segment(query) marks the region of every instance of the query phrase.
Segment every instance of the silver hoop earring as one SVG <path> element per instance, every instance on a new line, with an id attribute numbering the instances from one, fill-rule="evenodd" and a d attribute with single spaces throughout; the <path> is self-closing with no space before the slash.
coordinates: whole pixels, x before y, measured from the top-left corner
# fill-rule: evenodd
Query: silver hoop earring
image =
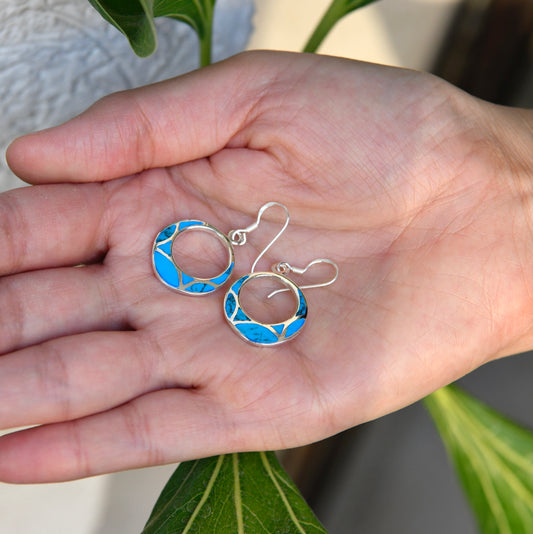
<path id="1" fill-rule="evenodd" d="M 286 220 L 281 230 L 261 254 L 256 261 L 262 256 L 279 237 L 287 227 L 289 220 L 288 210 L 284 205 L 277 202 L 268 202 L 261 207 L 258 213 L 256 221 L 248 227 L 231 231 L 226 235 L 216 228 L 206 222 L 197 220 L 186 220 L 178 221 L 166 227 L 157 234 L 152 247 L 152 264 L 155 275 L 166 287 L 184 294 L 197 296 L 210 294 L 226 283 L 230 277 L 235 264 L 234 251 L 233 247 L 245 245 L 247 241 L 247 235 L 258 228 L 263 214 L 266 210 L 274 206 L 279 206 L 283 208 L 286 214 Z M 175 261 L 172 253 L 175 240 L 185 232 L 202 231 L 210 233 L 226 247 L 228 254 L 228 262 L 222 273 L 210 278 L 195 277 L 185 272 Z"/>
<path id="2" fill-rule="evenodd" d="M 225 296 L 224 303 L 224 314 L 227 321 L 235 333 L 244 340 L 254 345 L 262 347 L 272 347 L 286 342 L 292 339 L 301 332 L 306 322 L 308 313 L 308 304 L 302 290 L 312 288 L 328 286 L 337 280 L 339 272 L 337 264 L 328 259 L 317 259 L 310 263 L 303 269 L 291 266 L 288 262 L 280 262 L 274 265 L 271 272 L 260 272 L 254 273 L 253 267 L 251 273 L 242 277 L 232 284 Z M 249 314 L 244 310 L 241 301 L 241 291 L 245 285 L 255 279 L 268 278 L 275 279 L 287 287 L 273 292 L 266 298 L 270 298 L 281 292 L 292 291 L 296 301 L 296 308 L 293 314 L 283 322 L 271 324 L 262 323 L 251 318 Z M 323 283 L 307 285 L 300 287 L 287 277 L 288 273 L 304 274 L 312 266 L 321 263 L 326 263 L 332 266 L 335 272 L 331 279 Z"/>

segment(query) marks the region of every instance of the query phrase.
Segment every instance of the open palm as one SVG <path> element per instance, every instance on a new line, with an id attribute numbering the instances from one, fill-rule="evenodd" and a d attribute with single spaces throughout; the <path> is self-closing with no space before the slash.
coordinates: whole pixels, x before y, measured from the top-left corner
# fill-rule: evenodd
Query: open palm
<path id="1" fill-rule="evenodd" d="M 524 339 L 530 319 L 523 290 L 531 280 L 522 267 L 532 258 L 516 237 L 528 232 L 519 178 L 510 180 L 502 156 L 506 139 L 492 139 L 491 120 L 503 120 L 511 132 L 521 127 L 516 115 L 475 100 L 429 75 L 330 58 L 276 53 L 247 54 L 181 78 L 107 98 L 68 124 L 15 141 L 7 156 L 18 175 L 39 186 L 2 194 L 0 207 L 0 427 L 43 425 L 0 438 L 0 480 L 29 482 L 59 480 L 234 451 L 284 448 L 308 443 L 405 406 L 493 358 L 526 348 Z M 154 276 L 150 259 L 154 237 L 167 224 L 189 218 L 207 221 L 224 232 L 249 225 L 265 201 L 281 201 L 291 212 L 291 226 L 258 266 L 261 271 L 280 259 L 302 267 L 315 258 L 332 258 L 341 272 L 334 286 L 306 291 L 310 316 L 305 331 L 291 342 L 270 349 L 247 345 L 231 331 L 222 314 L 223 290 L 204 298 L 183 296 L 164 287 Z M 273 208 L 244 247 L 236 249 L 236 276 L 248 273 L 254 258 L 279 229 L 281 219 Z M 326 265 L 299 282 L 330 277 Z M 209 270 L 211 249 L 196 249 Z M 278 295 L 267 307 L 283 306 L 286 296 Z"/>

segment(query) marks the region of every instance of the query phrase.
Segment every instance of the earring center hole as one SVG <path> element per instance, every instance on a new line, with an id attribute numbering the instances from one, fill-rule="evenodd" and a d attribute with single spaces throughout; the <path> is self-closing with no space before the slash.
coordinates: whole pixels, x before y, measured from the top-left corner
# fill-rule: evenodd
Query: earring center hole
<path id="1" fill-rule="evenodd" d="M 250 281 L 243 286 L 240 293 L 241 306 L 246 313 L 255 320 L 264 324 L 277 324 L 285 321 L 295 313 L 296 309 L 296 304 L 294 293 L 284 284 L 278 279 L 274 277 L 262 277 Z M 268 295 L 280 289 L 286 289 L 286 291 L 277 294 L 268 299 Z"/>
<path id="2" fill-rule="evenodd" d="M 200 228 L 194 228 L 183 232 L 175 239 L 172 248 L 172 256 L 175 262 L 183 272 L 196 278 L 202 278 L 207 279 L 215 277 L 225 271 L 228 266 L 230 259 L 230 254 L 227 248 L 220 238 L 207 230 L 203 230 Z"/>

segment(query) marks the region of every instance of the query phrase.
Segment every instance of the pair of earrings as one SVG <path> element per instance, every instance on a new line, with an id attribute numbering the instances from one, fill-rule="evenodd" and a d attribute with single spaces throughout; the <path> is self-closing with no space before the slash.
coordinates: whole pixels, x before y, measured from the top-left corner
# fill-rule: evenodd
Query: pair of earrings
<path id="1" fill-rule="evenodd" d="M 275 206 L 281 207 L 285 211 L 286 219 L 282 228 L 258 256 L 252 265 L 250 273 L 240 278 L 231 285 L 224 298 L 223 310 L 226 319 L 234 331 L 243 339 L 257 346 L 274 346 L 294 338 L 301 330 L 307 319 L 308 305 L 302 289 L 328 286 L 338 278 L 338 267 L 333 261 L 326 259 L 316 259 L 303 269 L 291 266 L 288 262 L 277 262 L 269 272 L 254 272 L 258 262 L 287 228 L 290 219 L 287 207 L 277 202 L 268 202 L 260 208 L 255 223 L 243 229 L 232 230 L 226 235 L 207 222 L 196 220 L 181 220 L 166 227 L 156 235 L 152 250 L 152 261 L 155 274 L 164 285 L 180 293 L 197 296 L 210 294 L 226 283 L 230 277 L 235 264 L 234 246 L 246 245 L 248 234 L 258 229 L 263 213 L 268 209 Z M 214 235 L 228 250 L 228 262 L 223 272 L 212 278 L 201 278 L 192 276 L 182 270 L 173 258 L 172 249 L 177 238 L 185 232 L 203 231 Z M 273 278 L 286 287 L 270 293 L 269 298 L 282 291 L 291 291 L 297 302 L 296 310 L 290 318 L 280 323 L 268 324 L 254 320 L 243 308 L 241 301 L 241 292 L 244 286 L 253 280 L 260 278 Z M 300 287 L 286 276 L 291 273 L 304 274 L 310 267 L 320 263 L 326 263 L 332 266 L 335 272 L 334 277 L 327 282 Z"/>

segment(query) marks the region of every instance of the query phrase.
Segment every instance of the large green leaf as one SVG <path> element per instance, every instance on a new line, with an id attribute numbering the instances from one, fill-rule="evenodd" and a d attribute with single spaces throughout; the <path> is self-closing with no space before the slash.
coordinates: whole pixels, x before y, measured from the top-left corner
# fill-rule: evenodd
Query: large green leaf
<path id="1" fill-rule="evenodd" d="M 157 46 L 157 39 L 154 18 L 159 17 L 169 17 L 186 23 L 194 29 L 200 39 L 202 64 L 209 64 L 210 58 L 211 38 L 213 15 L 215 0 L 88 0 L 91 4 L 103 17 L 107 21 L 112 24 L 126 36 L 134 52 L 141 57 L 145 57 L 153 53 Z"/>
<path id="2" fill-rule="evenodd" d="M 295 486 L 281 467 L 273 453 L 259 452 L 224 455 L 180 464 L 168 482 L 156 503 L 142 534 L 219 534 L 223 533 L 242 534 L 327 534 L 307 505 Z"/>
<path id="3" fill-rule="evenodd" d="M 332 0 L 328 8 L 306 44 L 303 51 L 306 52 L 315 52 L 328 34 L 338 21 L 351 12 L 377 0 Z"/>
<path id="4" fill-rule="evenodd" d="M 533 534 L 533 433 L 507 419 L 457 388 L 450 386 L 438 391 L 426 398 L 425 403 L 434 419 L 451 457 L 467 495 L 476 514 L 481 531 L 485 534 Z"/>

